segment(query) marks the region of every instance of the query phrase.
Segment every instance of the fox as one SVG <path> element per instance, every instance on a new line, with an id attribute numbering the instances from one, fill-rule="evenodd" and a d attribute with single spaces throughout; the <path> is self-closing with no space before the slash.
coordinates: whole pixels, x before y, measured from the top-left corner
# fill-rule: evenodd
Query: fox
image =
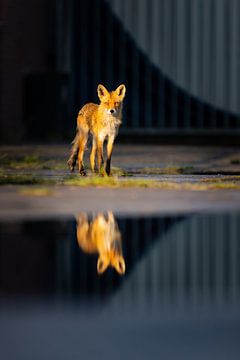
<path id="1" fill-rule="evenodd" d="M 85 150 L 89 135 L 90 132 L 92 136 L 92 147 L 90 155 L 90 162 L 92 171 L 95 172 L 95 164 L 96 150 L 97 152 L 97 158 L 98 172 L 100 173 L 104 163 L 103 154 L 103 145 L 106 138 L 107 140 L 107 158 L 105 168 L 105 172 L 109 177 L 111 174 L 111 161 L 114 142 L 117 136 L 119 128 L 122 122 L 122 113 L 123 101 L 126 92 L 126 88 L 124 84 L 120 84 L 115 91 L 109 91 L 100 83 L 97 88 L 97 93 L 101 104 L 88 103 L 83 106 L 78 113 L 76 134 L 72 143 L 71 154 L 68 161 L 68 165 L 72 173 L 78 160 L 78 170 L 81 176 L 86 176 L 86 172 L 84 168 L 84 163 L 83 159 Z"/>
<path id="2" fill-rule="evenodd" d="M 122 241 L 120 232 L 116 221 L 112 212 L 109 211 L 106 218 L 102 212 L 93 217 L 92 221 L 88 221 L 87 214 L 81 213 L 76 217 L 77 225 L 77 241 L 80 248 L 83 251 L 90 254 L 93 253 L 98 253 L 97 268 L 97 273 L 100 275 L 104 273 L 109 266 L 113 267 L 120 275 L 124 275 L 126 267 L 122 251 Z"/>

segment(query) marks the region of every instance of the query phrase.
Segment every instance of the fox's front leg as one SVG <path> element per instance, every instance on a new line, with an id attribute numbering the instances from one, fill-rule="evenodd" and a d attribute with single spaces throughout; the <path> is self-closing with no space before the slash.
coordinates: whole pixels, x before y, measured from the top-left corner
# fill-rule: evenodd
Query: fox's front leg
<path id="1" fill-rule="evenodd" d="M 103 160 L 103 141 L 102 139 L 98 139 L 97 142 L 97 150 L 98 166 L 98 171 L 100 174 L 101 168 L 102 166 L 104 161 Z"/>
<path id="2" fill-rule="evenodd" d="M 110 137 L 108 140 L 107 147 L 107 156 L 106 167 L 105 169 L 108 176 L 111 174 L 111 160 L 113 148 L 114 141 L 114 137 Z"/>

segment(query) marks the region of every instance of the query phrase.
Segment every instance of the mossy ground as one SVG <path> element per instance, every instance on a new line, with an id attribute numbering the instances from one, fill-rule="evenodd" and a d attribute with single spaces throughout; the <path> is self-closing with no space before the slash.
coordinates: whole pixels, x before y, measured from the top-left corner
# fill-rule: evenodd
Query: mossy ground
<path id="1" fill-rule="evenodd" d="M 41 170 L 62 170 L 66 169 L 66 164 L 64 161 L 60 160 L 43 158 L 37 154 L 27 155 L 10 155 L 6 153 L 1 153 L 0 156 L 0 169 L 24 170 L 32 170 L 36 169 Z"/>
<path id="2" fill-rule="evenodd" d="M 160 189 L 171 190 L 190 190 L 199 191 L 210 190 L 231 189 L 240 190 L 240 181 L 225 181 L 221 182 L 221 180 L 211 182 L 207 182 L 201 181 L 195 183 L 187 182 L 180 182 L 182 183 L 171 181 L 160 181 L 149 179 L 128 178 L 108 177 L 99 177 L 101 176 L 85 177 L 73 176 L 63 181 L 64 186 L 65 185 L 88 187 L 86 186 L 96 187 L 123 188 L 125 187 L 142 188 Z"/>
<path id="3" fill-rule="evenodd" d="M 184 180 L 184 176 L 181 181 L 176 182 L 174 177 L 166 180 L 162 179 L 155 180 L 153 176 L 170 175 L 189 175 L 198 173 L 197 169 L 190 165 L 180 166 L 173 164 L 161 167 L 145 167 L 127 170 L 117 167 L 112 167 L 112 177 L 107 177 L 103 169 L 101 175 L 93 174 L 87 167 L 87 172 L 88 176 L 82 177 L 78 174 L 70 175 L 64 158 L 54 159 L 41 156 L 37 153 L 27 154 L 11 154 L 0 152 L 0 185 L 28 185 L 28 190 L 32 185 L 45 186 L 54 185 L 92 187 L 109 187 L 114 188 L 127 187 L 178 190 L 184 189 L 201 191 L 206 190 L 212 190 L 231 189 L 240 190 L 240 175 L 224 175 L 216 177 L 202 177 L 193 182 Z M 47 189 L 40 188 L 30 191 L 25 189 L 25 194 L 34 194 L 37 196 L 43 196 L 51 193 Z M 52 176 L 48 175 L 50 171 Z"/>

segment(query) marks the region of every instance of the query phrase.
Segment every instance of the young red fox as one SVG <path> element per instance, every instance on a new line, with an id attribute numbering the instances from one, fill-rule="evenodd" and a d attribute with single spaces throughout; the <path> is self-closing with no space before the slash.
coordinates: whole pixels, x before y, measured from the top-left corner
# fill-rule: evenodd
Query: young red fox
<path id="1" fill-rule="evenodd" d="M 77 218 L 77 239 L 79 246 L 84 252 L 89 253 L 98 253 L 99 255 L 97 263 L 97 271 L 100 275 L 106 270 L 109 265 L 115 268 L 119 274 L 123 275 L 125 272 L 125 262 L 122 253 L 122 245 L 121 234 L 118 228 L 117 223 L 112 212 L 108 212 L 107 220 L 102 213 L 97 214 L 90 223 L 88 220 L 86 214 L 80 214 Z"/>
<path id="2" fill-rule="evenodd" d="M 77 120 L 77 132 L 74 139 L 70 157 L 68 162 L 71 172 L 73 171 L 78 158 L 78 163 L 79 173 L 82 175 L 86 175 L 83 162 L 83 158 L 85 147 L 88 139 L 89 131 L 92 135 L 92 148 L 90 158 L 91 167 L 93 172 L 95 169 L 95 159 L 96 151 L 97 149 L 98 169 L 99 173 L 103 162 L 103 144 L 105 139 L 108 138 L 107 149 L 107 159 L 105 168 L 107 175 L 110 175 L 111 169 L 111 159 L 114 141 L 118 133 L 119 126 L 121 125 L 122 119 L 122 103 L 125 96 L 126 89 L 124 84 L 120 85 L 115 91 L 109 92 L 103 85 L 99 84 L 97 90 L 100 101 L 99 105 L 92 103 L 86 104 L 79 112 Z"/>

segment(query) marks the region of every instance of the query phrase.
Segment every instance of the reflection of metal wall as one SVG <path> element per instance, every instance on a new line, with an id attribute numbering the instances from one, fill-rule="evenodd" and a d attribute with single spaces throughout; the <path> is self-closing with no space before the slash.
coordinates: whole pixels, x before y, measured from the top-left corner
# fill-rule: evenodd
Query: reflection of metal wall
<path id="1" fill-rule="evenodd" d="M 123 304 L 128 305 L 156 306 L 167 307 L 174 305 L 194 307 L 224 305 L 230 304 L 238 306 L 240 298 L 240 265 L 239 260 L 240 244 L 239 240 L 240 228 L 240 222 L 239 215 L 234 214 L 230 215 L 202 215 L 186 217 L 130 218 L 117 220 L 122 236 L 123 253 L 126 264 L 126 275 L 122 278 L 113 270 L 109 270 L 103 275 L 99 277 L 96 270 L 97 256 L 86 254 L 79 250 L 74 233 L 73 241 L 58 243 L 58 258 L 56 272 L 58 279 L 58 293 L 64 295 L 78 295 L 83 300 L 106 300 L 119 308 Z"/>
<path id="2" fill-rule="evenodd" d="M 222 305 L 229 303 L 238 306 L 240 297 L 240 270 L 239 257 L 240 245 L 239 241 L 240 227 L 239 215 L 201 215 L 187 218 L 177 223 L 159 237 L 150 251 L 137 263 L 135 268 L 116 295 L 115 301 L 121 303 L 122 299 L 127 299 L 136 305 L 140 304 L 159 305 L 168 307 L 172 304 L 187 305 L 193 307 L 201 306 Z M 149 226 L 149 239 L 151 236 L 151 220 Z M 134 293 L 130 290 L 134 288 Z"/>

